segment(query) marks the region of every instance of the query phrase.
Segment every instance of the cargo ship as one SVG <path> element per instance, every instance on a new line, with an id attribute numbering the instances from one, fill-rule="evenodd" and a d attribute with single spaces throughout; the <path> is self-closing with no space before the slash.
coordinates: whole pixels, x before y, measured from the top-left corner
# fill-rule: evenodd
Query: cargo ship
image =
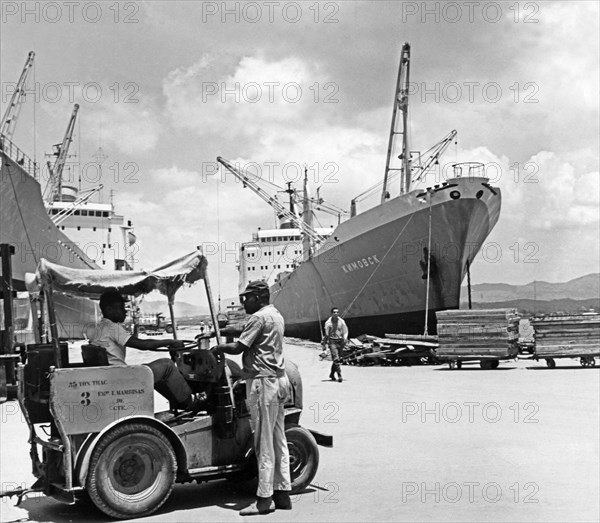
<path id="1" fill-rule="evenodd" d="M 42 257 L 52 262 L 73 268 L 125 270 L 132 269 L 135 238 L 132 225 L 116 212 L 113 204 L 92 202 L 91 197 L 103 187 L 98 186 L 82 191 L 73 183 L 65 183 L 63 173 L 79 107 L 75 105 L 62 142 L 54 147 L 53 162 L 48 162 L 48 183 L 43 191 L 41 184 L 40 166 L 19 148 L 12 139 L 25 91 L 28 73 L 33 64 L 34 55 L 31 51 L 0 125 L 0 244 L 10 244 L 15 250 L 11 257 L 12 289 L 18 293 L 14 303 L 15 312 L 14 324 L 17 341 L 30 343 L 35 327 L 29 305 L 29 297 L 26 291 L 26 274 L 35 272 L 38 263 Z M 60 337 L 71 339 L 81 338 L 85 325 L 100 319 L 96 305 L 88 300 L 61 295 L 56 298 Z"/>
<path id="2" fill-rule="evenodd" d="M 307 220 L 312 213 L 305 180 L 303 217 L 288 215 L 270 199 L 262 197 L 284 216 L 282 227 L 241 245 L 239 269 L 241 289 L 248 281 L 263 278 L 270 283 L 271 300 L 284 316 L 287 336 L 318 340 L 332 307 L 337 307 L 348 325 L 352 338 L 362 334 L 383 335 L 387 333 L 432 334 L 436 333 L 435 310 L 459 309 L 461 285 L 473 260 L 498 220 L 501 207 L 501 193 L 484 175 L 484 164 L 473 162 L 454 164 L 451 175 L 440 184 L 423 188 L 413 188 L 413 184 L 424 179 L 425 175 L 439 164 L 439 158 L 456 136 L 455 130 L 423 154 L 411 152 L 407 127 L 410 59 L 410 45 L 406 42 L 402 49 L 394 102 L 385 172 L 377 190 L 381 190 L 381 202 L 363 212 L 357 212 L 358 197 L 351 202 L 350 217 L 326 233 L 313 229 Z M 294 251 L 300 251 L 300 257 L 292 264 L 284 258 L 285 247 L 290 250 L 290 239 Z M 229 164 L 219 159 L 223 165 L 245 182 L 244 186 L 252 188 L 251 181 Z M 390 181 L 400 178 L 399 196 L 390 197 Z M 394 166 L 396 141 L 402 140 L 399 166 Z M 284 262 L 289 266 L 283 270 L 277 270 Z"/>

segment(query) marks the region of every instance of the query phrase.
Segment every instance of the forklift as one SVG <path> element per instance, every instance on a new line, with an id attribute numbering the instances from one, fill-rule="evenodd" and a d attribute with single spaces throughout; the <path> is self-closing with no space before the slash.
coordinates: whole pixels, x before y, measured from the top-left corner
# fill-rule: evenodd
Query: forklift
<path id="1" fill-rule="evenodd" d="M 211 342 L 220 343 L 220 333 L 207 273 L 207 261 L 200 251 L 195 251 L 151 272 L 77 270 L 40 260 L 34 279 L 46 313 L 48 337 L 25 347 L 17 369 L 18 401 L 28 425 L 32 471 L 37 480 L 30 488 L 0 492 L 0 497 L 18 495 L 18 504 L 28 493 L 39 492 L 70 505 L 86 494 L 99 509 L 110 517 L 123 519 L 147 516 L 159 509 L 168 499 L 176 483 L 201 482 L 216 479 L 248 480 L 258 475 L 250 419 L 245 400 L 246 388 L 238 365 L 228 358 L 215 356 L 209 349 Z M 179 411 L 174 408 L 160 412 L 154 412 L 153 375 L 145 365 L 109 366 L 104 349 L 87 344 L 82 346 L 82 362 L 69 362 L 68 344 L 59 338 L 54 303 L 55 292 L 97 299 L 106 289 L 115 289 L 126 296 L 138 296 L 157 290 L 167 296 L 171 306 L 178 288 L 203 279 L 214 328 L 214 339 L 203 336 L 193 341 L 185 341 L 182 349 L 170 350 L 170 355 L 194 392 L 205 392 L 208 397 L 206 410 L 198 412 Z M 292 493 L 302 492 L 313 479 L 319 464 L 319 446 L 333 447 L 332 437 L 300 426 L 302 407 L 302 382 L 297 366 L 286 360 L 286 371 L 293 391 L 285 406 L 285 432 L 289 448 Z"/>

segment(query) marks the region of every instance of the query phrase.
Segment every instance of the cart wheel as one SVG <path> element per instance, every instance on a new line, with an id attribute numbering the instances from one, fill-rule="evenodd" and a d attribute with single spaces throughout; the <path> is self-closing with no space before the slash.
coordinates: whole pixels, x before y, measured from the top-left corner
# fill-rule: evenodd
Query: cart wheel
<path id="1" fill-rule="evenodd" d="M 457 369 L 461 369 L 462 367 L 462 361 L 458 360 L 456 363 L 456 367 Z"/>
<path id="2" fill-rule="evenodd" d="M 588 363 L 587 358 L 581 356 L 580 361 L 581 366 L 586 367 L 588 366 Z"/>
<path id="3" fill-rule="evenodd" d="M 550 368 L 555 368 L 556 366 L 555 360 L 551 358 L 547 358 L 549 359 L 546 359 L 547 367 Z"/>
<path id="4" fill-rule="evenodd" d="M 499 366 L 499 360 L 493 360 L 489 363 L 491 363 L 491 368 L 494 369 L 498 368 Z"/>
<path id="5" fill-rule="evenodd" d="M 173 488 L 176 474 L 176 460 L 174 452 L 168 440 L 158 429 L 143 423 L 129 423 L 118 427 L 104 435 L 92 453 L 86 487 L 91 499 L 98 508 L 109 516 L 122 519 L 146 516 L 157 510 L 168 498 Z"/>
<path id="6" fill-rule="evenodd" d="M 488 360 L 480 360 L 480 368 L 485 370 L 489 370 L 493 368 L 493 364 L 492 361 Z"/>
<path id="7" fill-rule="evenodd" d="M 596 363 L 595 358 L 591 357 L 590 360 L 590 366 L 592 366 L 592 367 L 596 365 Z"/>
<path id="8" fill-rule="evenodd" d="M 449 364 L 449 368 L 452 370 L 456 368 L 458 362 L 454 361 L 450 361 Z"/>
<path id="9" fill-rule="evenodd" d="M 319 452 L 317 444 L 314 438 L 310 432 L 304 428 L 294 424 L 289 424 L 285 431 L 289 452 L 291 483 L 292 493 L 297 493 L 305 489 L 312 480 L 317 472 L 319 461 Z"/>

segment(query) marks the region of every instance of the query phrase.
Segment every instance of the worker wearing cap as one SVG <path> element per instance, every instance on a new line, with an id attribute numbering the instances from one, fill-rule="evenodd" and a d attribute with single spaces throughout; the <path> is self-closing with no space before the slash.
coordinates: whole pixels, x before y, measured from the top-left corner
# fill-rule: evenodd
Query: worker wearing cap
<path id="1" fill-rule="evenodd" d="M 269 303 L 270 296 L 268 284 L 263 281 L 254 281 L 249 283 L 240 298 L 246 313 L 251 314 L 237 342 L 216 346 L 215 351 L 231 354 L 242 354 L 243 372 L 246 382 L 246 395 L 248 408 L 251 416 L 251 424 L 254 435 L 254 447 L 257 458 L 259 479 L 256 502 L 241 511 L 240 515 L 266 514 L 276 509 L 288 510 L 292 508 L 289 493 L 291 486 L 288 449 L 284 429 L 284 404 L 291 388 L 285 372 L 285 364 L 283 354 L 284 321 L 278 310 Z"/>

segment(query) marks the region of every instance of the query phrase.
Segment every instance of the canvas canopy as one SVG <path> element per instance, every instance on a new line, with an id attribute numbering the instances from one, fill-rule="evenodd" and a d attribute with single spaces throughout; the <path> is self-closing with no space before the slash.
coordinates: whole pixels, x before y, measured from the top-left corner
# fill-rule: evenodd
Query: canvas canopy
<path id="1" fill-rule="evenodd" d="M 39 263 L 35 275 L 26 279 L 29 292 L 35 292 L 41 286 L 50 286 L 55 290 L 71 294 L 97 299 L 106 289 L 115 289 L 125 295 L 137 296 L 157 290 L 171 300 L 179 288 L 186 283 L 190 284 L 206 277 L 207 259 L 197 250 L 151 271 L 125 271 L 91 270 L 76 269 L 56 264 L 43 259 Z"/>

